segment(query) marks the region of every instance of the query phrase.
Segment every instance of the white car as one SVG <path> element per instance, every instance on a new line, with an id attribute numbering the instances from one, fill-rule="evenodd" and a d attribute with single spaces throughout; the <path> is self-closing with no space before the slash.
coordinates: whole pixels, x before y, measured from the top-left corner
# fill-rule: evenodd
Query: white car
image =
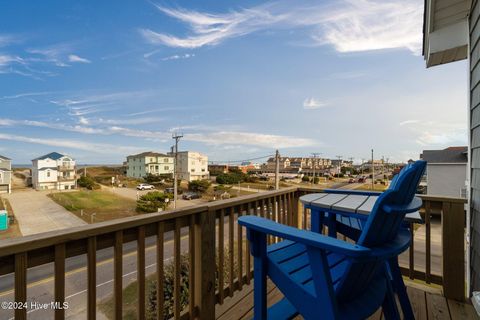
<path id="1" fill-rule="evenodd" d="M 153 190 L 156 188 L 152 185 L 148 184 L 142 184 L 144 183 L 137 185 L 136 189 L 139 190 Z"/>

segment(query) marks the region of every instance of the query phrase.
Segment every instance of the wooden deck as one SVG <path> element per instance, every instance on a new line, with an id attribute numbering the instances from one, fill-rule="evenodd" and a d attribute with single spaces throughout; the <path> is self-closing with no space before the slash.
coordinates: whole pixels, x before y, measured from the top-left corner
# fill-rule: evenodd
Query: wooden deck
<path id="1" fill-rule="evenodd" d="M 461 303 L 447 299 L 440 294 L 438 289 L 433 289 L 419 285 L 411 286 L 407 285 L 408 294 L 417 320 L 433 319 L 444 320 L 450 320 L 469 319 L 476 320 L 480 319 L 476 314 L 472 304 Z M 242 291 L 238 292 L 232 297 L 225 298 L 223 305 L 217 305 L 216 310 L 216 319 L 223 320 L 252 319 L 253 315 L 253 284 L 245 286 Z M 270 281 L 268 284 L 268 292 L 267 303 L 270 305 L 282 299 L 283 295 Z M 380 309 L 368 319 L 379 320 L 384 318 Z M 300 315 L 294 319 L 303 319 Z"/>

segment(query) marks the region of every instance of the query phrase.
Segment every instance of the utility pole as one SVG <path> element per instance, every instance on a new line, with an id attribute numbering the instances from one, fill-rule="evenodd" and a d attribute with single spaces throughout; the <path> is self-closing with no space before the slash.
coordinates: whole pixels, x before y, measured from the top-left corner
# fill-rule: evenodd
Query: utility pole
<path id="1" fill-rule="evenodd" d="M 372 164 L 371 162 L 372 166 L 372 190 L 374 190 L 374 181 L 375 177 L 374 172 L 374 151 L 375 150 L 371 149 L 371 158 Z"/>
<path id="2" fill-rule="evenodd" d="M 278 150 L 276 150 L 275 159 L 275 190 L 279 190 L 279 178 L 280 160 L 280 154 Z"/>
<path id="3" fill-rule="evenodd" d="M 338 160 L 338 174 L 342 173 L 341 172 L 341 164 L 343 156 L 339 155 L 336 155 L 336 157 Z"/>
<path id="4" fill-rule="evenodd" d="M 178 190 L 178 176 L 177 178 L 178 172 L 177 168 L 178 160 L 178 145 L 179 141 L 183 136 L 183 134 L 174 133 L 173 135 L 172 133 L 172 137 L 175 141 L 174 152 L 174 194 L 173 205 L 174 209 L 176 209 Z"/>
<path id="5" fill-rule="evenodd" d="M 363 177 L 364 171 L 364 163 L 365 159 L 364 158 L 360 159 L 362 160 L 361 169 L 361 174 Z"/>
<path id="6" fill-rule="evenodd" d="M 321 153 L 311 153 L 313 157 L 312 162 L 313 174 L 312 185 L 316 184 L 315 183 L 316 172 L 315 171 L 316 167 L 315 158 L 316 160 L 317 156 L 323 154 Z"/>

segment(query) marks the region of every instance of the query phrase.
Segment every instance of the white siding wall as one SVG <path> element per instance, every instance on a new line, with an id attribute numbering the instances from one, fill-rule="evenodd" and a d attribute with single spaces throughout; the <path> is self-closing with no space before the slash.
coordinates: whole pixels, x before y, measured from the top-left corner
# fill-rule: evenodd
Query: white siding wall
<path id="1" fill-rule="evenodd" d="M 467 164 L 427 164 L 427 193 L 433 195 L 457 197 L 461 197 L 461 190 L 465 188 L 465 184 L 467 177 Z"/>

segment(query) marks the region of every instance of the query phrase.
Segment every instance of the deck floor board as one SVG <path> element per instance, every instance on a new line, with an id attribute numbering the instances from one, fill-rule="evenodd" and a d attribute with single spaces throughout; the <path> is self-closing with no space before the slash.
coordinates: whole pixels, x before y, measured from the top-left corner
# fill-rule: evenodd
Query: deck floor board
<path id="1" fill-rule="evenodd" d="M 447 300 L 444 296 L 431 292 L 427 286 L 423 291 L 419 286 L 411 287 L 407 285 L 407 292 L 409 296 L 415 316 L 416 320 L 431 320 L 436 319 L 441 320 L 445 319 L 449 320 L 464 319 L 479 320 L 471 304 L 462 303 L 451 300 Z M 234 296 L 225 300 L 223 305 L 217 305 L 216 318 L 220 320 L 245 320 L 253 318 L 253 281 L 251 285 L 245 286 L 241 292 L 236 292 Z M 270 306 L 279 301 L 283 298 L 282 293 L 269 281 L 267 285 L 268 292 L 267 299 L 267 304 Z M 380 308 L 373 315 L 368 318 L 370 320 L 382 320 L 383 316 Z M 300 315 L 294 319 L 303 319 Z"/>

